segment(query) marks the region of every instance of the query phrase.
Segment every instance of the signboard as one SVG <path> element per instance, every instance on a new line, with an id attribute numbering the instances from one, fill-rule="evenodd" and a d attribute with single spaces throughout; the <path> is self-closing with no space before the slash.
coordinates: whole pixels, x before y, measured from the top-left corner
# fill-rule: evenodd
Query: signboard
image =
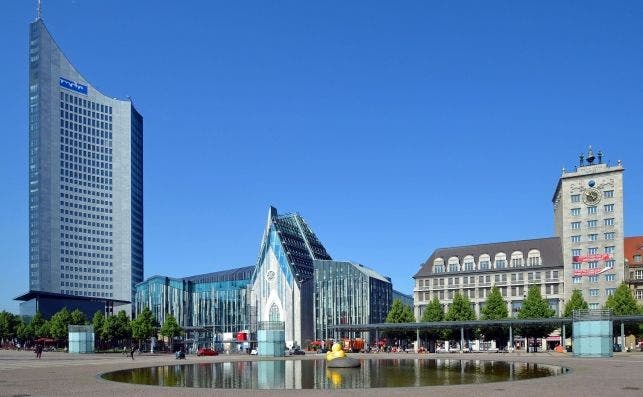
<path id="1" fill-rule="evenodd" d="M 611 267 L 605 267 L 601 269 L 597 268 L 587 269 L 581 269 L 573 270 L 572 276 L 574 277 L 591 276 L 597 275 L 607 271 L 614 269 Z"/>
<path id="2" fill-rule="evenodd" d="M 88 87 L 79 83 L 60 77 L 59 80 L 59 85 L 64 88 L 74 91 L 81 94 L 87 95 L 88 91 Z"/>
<path id="3" fill-rule="evenodd" d="M 604 260 L 610 260 L 611 258 L 610 254 L 590 254 L 592 255 L 574 256 L 572 257 L 573 262 L 577 263 L 586 262 L 590 262 Z"/>

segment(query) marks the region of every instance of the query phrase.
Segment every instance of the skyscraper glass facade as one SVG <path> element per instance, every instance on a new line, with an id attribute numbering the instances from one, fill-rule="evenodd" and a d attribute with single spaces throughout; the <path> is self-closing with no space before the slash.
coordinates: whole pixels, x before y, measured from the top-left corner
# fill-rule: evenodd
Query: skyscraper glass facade
<path id="1" fill-rule="evenodd" d="M 30 25 L 29 53 L 29 290 L 131 301 L 134 284 L 143 280 L 143 119 L 129 100 L 117 100 L 100 93 L 73 67 L 56 44 L 40 18 Z"/>

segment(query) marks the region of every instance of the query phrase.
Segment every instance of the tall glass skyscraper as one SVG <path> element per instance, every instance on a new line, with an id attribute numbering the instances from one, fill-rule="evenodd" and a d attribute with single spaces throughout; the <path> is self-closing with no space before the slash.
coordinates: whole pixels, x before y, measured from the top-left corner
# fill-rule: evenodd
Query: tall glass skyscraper
<path id="1" fill-rule="evenodd" d="M 143 119 L 130 101 L 113 99 L 96 90 L 70 63 L 53 39 L 39 16 L 30 26 L 29 47 L 29 290 L 87 297 L 95 297 L 131 302 L 134 285 L 143 279 Z"/>

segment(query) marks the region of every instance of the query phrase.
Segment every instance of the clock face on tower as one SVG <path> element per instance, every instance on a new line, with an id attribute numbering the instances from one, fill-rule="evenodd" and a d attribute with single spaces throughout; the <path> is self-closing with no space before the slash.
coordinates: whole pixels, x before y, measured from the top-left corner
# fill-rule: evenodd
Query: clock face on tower
<path id="1" fill-rule="evenodd" d="M 593 189 L 588 189 L 584 191 L 583 196 L 583 200 L 586 205 L 588 205 L 592 206 L 598 204 L 600 201 L 600 192 L 596 189 L 591 188 Z"/>

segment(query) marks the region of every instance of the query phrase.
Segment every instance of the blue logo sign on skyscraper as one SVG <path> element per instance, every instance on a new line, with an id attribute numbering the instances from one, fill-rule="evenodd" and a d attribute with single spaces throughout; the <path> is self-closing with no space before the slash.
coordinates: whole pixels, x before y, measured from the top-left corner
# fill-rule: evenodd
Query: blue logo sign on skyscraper
<path id="1" fill-rule="evenodd" d="M 87 85 L 83 85 L 67 79 L 60 77 L 59 80 L 59 85 L 64 88 L 77 92 L 82 94 L 87 95 L 88 91 Z"/>

